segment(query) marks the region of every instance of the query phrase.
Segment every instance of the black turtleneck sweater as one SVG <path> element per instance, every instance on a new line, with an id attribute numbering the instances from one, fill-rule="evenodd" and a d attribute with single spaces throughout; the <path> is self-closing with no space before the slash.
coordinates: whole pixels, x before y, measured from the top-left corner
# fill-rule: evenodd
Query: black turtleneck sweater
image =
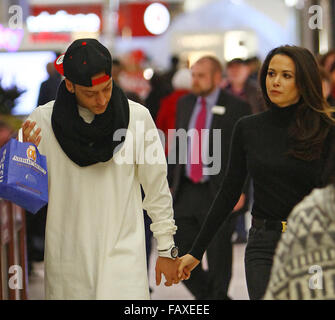
<path id="1" fill-rule="evenodd" d="M 230 150 L 230 158 L 226 173 L 214 202 L 211 207 L 205 222 L 190 252 L 195 257 L 201 261 L 202 256 L 214 235 L 224 220 L 233 209 L 240 196 L 244 182 L 249 174 L 252 179 L 254 188 L 254 201 L 252 211 L 252 216 L 263 219 L 278 220 L 286 220 L 293 207 L 298 203 L 316 187 L 320 186 L 321 171 L 323 167 L 323 159 L 310 161 L 299 160 L 287 154 L 288 148 L 288 128 L 294 119 L 298 104 L 282 108 L 274 106 L 262 113 L 241 118 L 235 125 Z"/>

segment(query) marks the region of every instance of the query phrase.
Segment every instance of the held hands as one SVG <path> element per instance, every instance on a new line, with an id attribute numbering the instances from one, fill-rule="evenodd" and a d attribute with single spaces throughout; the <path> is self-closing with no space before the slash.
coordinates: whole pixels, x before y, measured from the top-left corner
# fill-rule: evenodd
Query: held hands
<path id="1" fill-rule="evenodd" d="M 196 258 L 189 254 L 186 254 L 179 259 L 180 261 L 178 269 L 178 278 L 184 280 L 184 279 L 186 280 L 190 278 L 191 272 L 200 262 L 200 260 L 196 259 Z M 185 274 L 187 277 L 185 278 Z"/>
<path id="2" fill-rule="evenodd" d="M 182 272 L 180 277 L 178 277 L 178 267 L 180 263 L 180 259 L 178 258 L 174 259 L 163 257 L 159 257 L 157 258 L 155 272 L 156 270 L 156 285 L 158 286 L 161 282 L 161 277 L 163 273 L 166 279 L 165 286 L 170 286 L 173 284 L 177 284 L 181 281 L 179 280 L 184 280 L 189 278 L 189 274 L 184 273 Z"/>
<path id="3" fill-rule="evenodd" d="M 170 286 L 173 284 L 178 284 L 180 280 L 187 280 L 190 278 L 191 272 L 200 262 L 200 261 L 189 254 L 187 254 L 182 257 L 174 260 L 169 258 L 162 257 L 158 257 L 156 264 L 156 285 L 158 286 L 161 282 L 161 278 L 162 272 L 166 279 L 165 286 Z"/>
<path id="4" fill-rule="evenodd" d="M 30 142 L 38 146 L 40 142 L 42 137 L 40 136 L 41 130 L 41 128 L 37 128 L 34 133 L 33 131 L 35 127 L 36 123 L 35 121 L 30 121 L 28 120 L 23 123 L 22 128 L 23 138 L 23 142 Z"/>

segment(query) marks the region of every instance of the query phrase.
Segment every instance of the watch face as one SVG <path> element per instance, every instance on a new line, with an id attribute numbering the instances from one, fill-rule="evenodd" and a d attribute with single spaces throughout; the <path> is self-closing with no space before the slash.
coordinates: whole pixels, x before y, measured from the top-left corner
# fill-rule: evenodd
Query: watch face
<path id="1" fill-rule="evenodd" d="M 178 247 L 173 247 L 171 250 L 171 254 L 172 258 L 176 258 L 178 255 Z"/>

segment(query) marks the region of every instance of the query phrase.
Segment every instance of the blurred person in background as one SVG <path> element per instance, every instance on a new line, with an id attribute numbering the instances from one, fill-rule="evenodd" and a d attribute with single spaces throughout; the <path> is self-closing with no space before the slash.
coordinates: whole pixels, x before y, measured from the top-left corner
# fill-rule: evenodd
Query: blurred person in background
<path id="1" fill-rule="evenodd" d="M 220 88 L 222 77 L 222 66 L 218 59 L 212 56 L 204 56 L 194 63 L 191 68 L 192 78 L 192 93 L 184 96 L 177 101 L 176 130 L 195 134 L 187 140 L 185 148 L 180 140 L 176 139 L 169 153 L 168 171 L 169 183 L 173 194 L 175 218 L 178 228 L 175 239 L 181 255 L 186 254 L 191 248 L 193 242 L 199 233 L 209 207 L 213 200 L 218 189 L 228 161 L 229 146 L 234 125 L 241 117 L 250 114 L 250 108 L 247 103 Z M 208 247 L 207 252 L 208 271 L 201 267 L 194 271 L 191 278 L 183 283 L 197 300 L 207 299 L 224 300 L 230 299 L 228 295 L 228 291 L 231 278 L 233 253 L 231 239 L 235 228 L 236 214 L 240 210 L 245 210 L 245 194 L 241 190 L 240 200 L 232 211 L 231 219 L 223 226 Z M 210 167 L 218 167 L 218 172 L 213 173 L 206 171 Z M 219 130 L 220 139 L 214 139 L 214 130 Z M 208 165 L 209 155 L 213 155 L 213 163 Z M 207 129 L 208 135 L 201 134 L 202 129 Z M 204 150 L 208 151 L 205 156 Z M 186 164 L 183 159 L 187 159 Z"/>
<path id="2" fill-rule="evenodd" d="M 335 100 L 332 96 L 331 94 L 332 88 L 332 80 L 329 72 L 327 72 L 324 68 L 320 66 L 319 68 L 322 82 L 322 90 L 324 98 L 326 99 L 329 105 L 334 106 L 335 106 Z"/>
<path id="3" fill-rule="evenodd" d="M 150 80 L 150 87 L 151 87 L 148 95 L 145 100 L 145 105 L 148 109 L 153 119 L 156 120 L 158 111 L 160 107 L 161 101 L 161 99 L 165 97 L 171 93 L 171 88 L 169 84 L 164 78 L 162 75 L 157 72 L 154 72 L 154 73 Z"/>
<path id="4" fill-rule="evenodd" d="M 144 78 L 143 74 L 144 70 L 144 65 L 147 61 L 147 57 L 142 50 L 133 50 L 123 55 L 120 61 L 122 65 L 122 69 L 120 73 L 118 73 L 117 78 L 120 87 L 126 92 L 134 92 L 143 100 L 146 98 L 150 90 L 150 85 L 148 80 Z"/>
<path id="5" fill-rule="evenodd" d="M 114 82 L 119 86 L 120 86 L 119 76 L 123 70 L 123 66 L 121 62 L 118 58 L 113 58 L 112 63 L 112 77 Z M 135 99 L 134 101 L 136 101 Z"/>
<path id="6" fill-rule="evenodd" d="M 46 67 L 46 68 L 48 75 L 48 79 L 41 83 L 39 93 L 37 104 L 37 106 L 43 105 L 50 101 L 55 99 L 59 85 L 62 79 L 61 80 L 61 75 L 57 72 L 54 66 L 53 62 L 49 62 Z"/>
<path id="7" fill-rule="evenodd" d="M 173 136 L 168 134 L 168 129 L 175 129 L 176 113 L 177 103 L 180 98 L 190 92 L 192 82 L 192 78 L 190 69 L 183 68 L 177 71 L 172 78 L 172 86 L 174 90 L 172 93 L 161 99 L 160 107 L 157 114 L 156 121 L 157 128 L 163 131 L 165 135 L 165 152 L 168 156 L 168 146 L 171 145 Z"/>
<path id="8" fill-rule="evenodd" d="M 332 84 L 331 93 L 332 98 L 335 99 L 335 62 L 331 65 L 330 69 L 329 74 L 330 72 L 331 84 Z"/>
<path id="9" fill-rule="evenodd" d="M 243 60 L 239 58 L 235 58 L 227 63 L 226 67 L 227 83 L 225 89 L 227 90 L 232 94 L 246 101 L 251 107 L 252 113 L 255 114 L 266 110 L 266 107 L 262 98 L 261 92 L 258 83 L 250 78 L 250 68 L 247 63 Z"/>
<path id="10" fill-rule="evenodd" d="M 287 223 L 287 218 L 294 207 L 315 188 L 326 186 L 327 164 L 333 162 L 332 147 L 335 143 L 334 136 L 335 120 L 332 116 L 334 108 L 330 107 L 323 96 L 321 79 L 317 63 L 312 53 L 305 48 L 285 45 L 274 49 L 268 53 L 260 72 L 260 84 L 264 99 L 270 110 L 243 118 L 236 124 L 231 144 L 229 166 L 214 201 L 211 206 L 204 224 L 189 253 L 181 258 L 180 271 L 191 271 L 199 264 L 207 247 L 236 204 L 240 196 L 245 179 L 250 176 L 254 186 L 254 199 L 252 211 L 252 224 L 245 253 L 245 268 L 248 292 L 251 300 L 263 299 L 268 284 L 276 248 L 282 234 L 291 226 Z"/>
<path id="11" fill-rule="evenodd" d="M 261 63 L 260 59 L 256 56 L 248 58 L 245 61 L 246 64 L 249 68 L 249 73 L 250 73 L 249 77 L 250 79 L 256 81 L 258 84 L 258 74 L 261 67 Z"/>
<path id="12" fill-rule="evenodd" d="M 13 129 L 5 122 L 0 119 L 0 147 L 4 146 L 12 137 L 14 133 Z"/>
<path id="13" fill-rule="evenodd" d="M 328 72 L 330 72 L 331 67 L 335 61 L 335 49 L 331 49 L 326 53 L 324 55 L 320 56 L 318 60 L 320 65 Z"/>
<path id="14" fill-rule="evenodd" d="M 172 55 L 170 58 L 170 65 L 168 70 L 162 74 L 162 77 L 163 79 L 166 83 L 169 88 L 170 91 L 174 90 L 173 89 L 172 78 L 179 68 L 180 60 L 178 56 L 176 55 Z"/>

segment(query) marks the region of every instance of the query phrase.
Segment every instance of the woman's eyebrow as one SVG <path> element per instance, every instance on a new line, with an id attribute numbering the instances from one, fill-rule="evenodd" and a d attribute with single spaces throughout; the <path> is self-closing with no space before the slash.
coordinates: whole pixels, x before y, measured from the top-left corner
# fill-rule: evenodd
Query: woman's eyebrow
<path id="1" fill-rule="evenodd" d="M 281 72 L 289 72 L 294 73 L 292 70 L 281 70 Z M 268 68 L 268 70 L 276 71 L 276 70 L 272 68 Z"/>

